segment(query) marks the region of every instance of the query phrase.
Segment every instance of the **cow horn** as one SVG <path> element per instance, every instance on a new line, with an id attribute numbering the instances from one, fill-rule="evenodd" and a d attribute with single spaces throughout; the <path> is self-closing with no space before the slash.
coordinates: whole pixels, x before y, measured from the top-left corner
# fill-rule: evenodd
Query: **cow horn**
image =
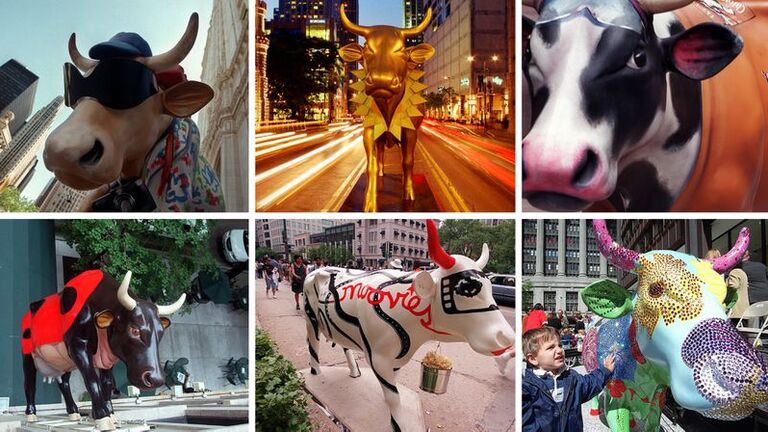
<path id="1" fill-rule="evenodd" d="M 484 243 L 482 248 L 482 252 L 480 257 L 479 258 L 476 262 L 476 263 L 480 269 L 484 268 L 488 262 L 489 258 L 489 250 L 488 245 Z"/>
<path id="2" fill-rule="evenodd" d="M 448 269 L 452 267 L 455 263 L 455 258 L 449 255 L 441 246 L 437 228 L 434 222 L 430 219 L 427 220 L 428 242 L 428 247 L 429 253 L 432 258 L 440 267 Z"/>
<path id="3" fill-rule="evenodd" d="M 75 33 L 72 33 L 69 39 L 68 46 L 69 53 L 71 58 L 74 65 L 83 72 L 87 72 L 93 68 L 98 64 L 98 61 L 82 56 L 77 47 L 76 42 L 76 37 Z"/>
<path id="4" fill-rule="evenodd" d="M 597 244 L 600 251 L 612 265 L 627 271 L 634 270 L 637 266 L 640 253 L 623 247 L 613 241 L 607 229 L 605 220 L 599 219 L 593 220 L 593 226 L 596 237 Z"/>
<path id="5" fill-rule="evenodd" d="M 657 14 L 676 10 L 686 6 L 694 1 L 692 0 L 638 0 L 643 9 L 650 14 Z"/>
<path id="6" fill-rule="evenodd" d="M 412 28 L 405 29 L 401 29 L 402 33 L 404 37 L 413 37 L 418 35 L 422 33 L 427 29 L 430 22 L 432 18 L 432 9 L 428 8 L 424 18 L 421 23 L 417 26 Z"/>
<path id="7" fill-rule="evenodd" d="M 199 17 L 196 12 L 191 15 L 186 29 L 184 34 L 175 46 L 170 50 L 165 53 L 146 58 L 138 58 L 136 60 L 146 65 L 148 68 L 157 73 L 179 65 L 189 53 L 193 47 L 197 36 L 199 24 Z"/>
<path id="8" fill-rule="evenodd" d="M 179 299 L 174 303 L 170 305 L 166 306 L 161 305 L 157 305 L 158 314 L 161 316 L 170 316 L 183 306 L 186 298 L 186 294 L 182 293 Z"/>
<path id="9" fill-rule="evenodd" d="M 368 27 L 361 26 L 352 22 L 347 16 L 345 10 L 346 4 L 342 3 L 340 7 L 340 18 L 343 25 L 346 29 L 352 33 L 360 36 L 367 37 L 370 30 Z"/>
<path id="10" fill-rule="evenodd" d="M 126 310 L 130 311 L 134 310 L 137 305 L 137 303 L 134 299 L 130 297 L 128 291 L 132 274 L 132 272 L 128 271 L 125 276 L 121 284 L 118 289 L 117 296 L 120 303 Z"/>
<path id="11" fill-rule="evenodd" d="M 740 231 L 739 235 L 732 249 L 723 256 L 716 258 L 712 261 L 712 268 L 719 273 L 723 273 L 729 270 L 738 264 L 747 250 L 750 242 L 750 232 L 747 227 L 743 227 Z"/>

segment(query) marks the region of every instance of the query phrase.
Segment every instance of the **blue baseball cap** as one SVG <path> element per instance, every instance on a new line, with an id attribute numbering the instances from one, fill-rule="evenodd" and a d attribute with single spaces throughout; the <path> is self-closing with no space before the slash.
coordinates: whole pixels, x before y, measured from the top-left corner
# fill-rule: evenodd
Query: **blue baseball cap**
<path id="1" fill-rule="evenodd" d="M 92 47 L 89 52 L 89 56 L 93 59 L 98 60 L 103 60 L 108 58 L 121 57 L 148 57 L 152 56 L 152 52 L 148 43 L 139 35 L 135 33 L 125 32 L 121 32 L 112 37 L 109 41 L 100 43 Z"/>

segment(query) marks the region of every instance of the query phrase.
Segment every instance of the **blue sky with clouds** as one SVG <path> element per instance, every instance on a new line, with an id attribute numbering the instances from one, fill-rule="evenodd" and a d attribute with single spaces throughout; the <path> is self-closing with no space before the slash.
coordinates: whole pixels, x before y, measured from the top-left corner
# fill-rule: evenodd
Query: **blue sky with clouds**
<path id="1" fill-rule="evenodd" d="M 47 104 L 58 95 L 63 95 L 63 63 L 70 61 L 67 50 L 67 42 L 71 33 L 76 32 L 80 52 L 86 55 L 91 46 L 107 40 L 117 33 L 123 31 L 139 33 L 149 43 L 154 53 L 160 53 L 174 46 L 183 33 L 192 12 L 198 12 L 200 16 L 200 28 L 195 46 L 190 54 L 182 64 L 190 79 L 199 79 L 212 6 L 212 0 L 133 0 L 129 1 L 79 0 L 70 1 L 50 0 L 0 0 L 0 9 L 3 18 L 0 27 L 0 65 L 13 57 L 40 77 L 33 112 Z M 24 191 L 24 197 L 35 199 L 53 175 L 44 168 L 41 149 L 38 155 L 40 159 L 32 182 Z M 63 106 L 53 126 L 60 124 L 72 111 Z"/>

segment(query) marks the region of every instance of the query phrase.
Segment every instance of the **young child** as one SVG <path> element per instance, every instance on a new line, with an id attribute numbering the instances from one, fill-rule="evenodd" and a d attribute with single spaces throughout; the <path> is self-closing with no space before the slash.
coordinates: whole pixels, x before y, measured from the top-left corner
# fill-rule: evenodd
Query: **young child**
<path id="1" fill-rule="evenodd" d="M 564 367 L 564 352 L 560 344 L 560 336 L 555 328 L 544 327 L 524 332 L 522 342 L 523 353 L 527 362 L 533 367 L 525 369 L 522 386 L 523 432 L 580 432 L 584 429 L 580 406 L 601 392 L 612 375 L 614 368 L 614 355 L 609 355 L 604 362 L 604 366 L 587 375 L 582 375 Z"/>

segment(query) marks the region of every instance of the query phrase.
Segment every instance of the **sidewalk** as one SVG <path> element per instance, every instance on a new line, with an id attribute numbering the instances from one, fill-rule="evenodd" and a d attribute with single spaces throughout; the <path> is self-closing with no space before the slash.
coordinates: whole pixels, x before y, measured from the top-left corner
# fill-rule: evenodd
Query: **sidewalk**
<path id="1" fill-rule="evenodd" d="M 421 397 L 427 426 L 434 432 L 445 431 L 513 432 L 515 407 L 514 382 L 516 375 L 511 361 L 505 376 L 500 375 L 492 358 L 475 353 L 466 343 L 441 343 L 441 351 L 455 361 L 447 393 L 442 395 L 428 394 L 419 389 L 421 366 L 419 362 L 426 352 L 437 347 L 437 342 L 429 342 L 420 348 L 408 365 L 401 369 L 398 376 L 398 383 L 417 392 Z M 296 311 L 290 286 L 286 282 L 281 283 L 277 299 L 266 298 L 264 279 L 257 279 L 255 284 L 257 320 L 276 342 L 279 350 L 298 370 L 308 367 L 308 354 L 303 310 Z M 321 340 L 319 356 L 321 365 L 346 366 L 346 362 L 341 349 Z M 313 430 L 322 431 L 334 431 L 338 430 L 313 406 L 312 420 L 322 422 Z M 505 316 L 510 322 L 514 323 L 514 309 L 502 308 Z M 360 367 L 368 367 L 364 358 L 356 352 Z"/>

